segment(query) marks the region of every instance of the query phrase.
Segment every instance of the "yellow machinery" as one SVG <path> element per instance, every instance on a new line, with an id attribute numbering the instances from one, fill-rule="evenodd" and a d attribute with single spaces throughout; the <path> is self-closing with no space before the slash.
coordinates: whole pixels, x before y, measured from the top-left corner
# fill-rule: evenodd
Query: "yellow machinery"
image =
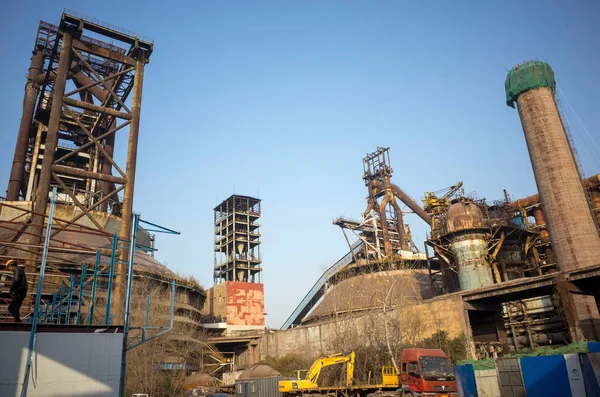
<path id="1" fill-rule="evenodd" d="M 397 367 L 391 366 L 382 366 L 382 385 L 384 388 L 393 387 L 397 388 L 401 386 L 400 378 L 400 374 Z"/>
<path id="2" fill-rule="evenodd" d="M 289 379 L 279 381 L 278 386 L 279 392 L 295 392 L 310 389 L 315 389 L 319 387 L 317 382 L 323 367 L 346 363 L 347 363 L 346 378 L 346 386 L 352 386 L 354 370 L 355 353 L 353 352 L 347 355 L 337 354 L 317 359 L 311 366 L 308 371 L 297 371 L 295 374 L 297 379 Z"/>
<path id="3" fill-rule="evenodd" d="M 423 202 L 425 211 L 434 215 L 438 215 L 448 209 L 450 205 L 450 200 L 453 195 L 461 189 L 463 182 L 461 181 L 454 185 L 436 192 L 425 192 Z M 436 195 L 444 193 L 440 198 Z"/>

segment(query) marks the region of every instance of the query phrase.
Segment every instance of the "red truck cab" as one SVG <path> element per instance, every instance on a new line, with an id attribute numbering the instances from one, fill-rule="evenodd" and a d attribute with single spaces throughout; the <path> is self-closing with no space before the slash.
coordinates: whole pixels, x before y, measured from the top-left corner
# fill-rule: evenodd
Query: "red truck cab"
<path id="1" fill-rule="evenodd" d="M 454 397 L 458 396 L 453 367 L 443 351 L 439 349 L 432 349 L 410 348 L 402 351 L 401 368 L 401 381 L 402 395 L 408 397 Z"/>

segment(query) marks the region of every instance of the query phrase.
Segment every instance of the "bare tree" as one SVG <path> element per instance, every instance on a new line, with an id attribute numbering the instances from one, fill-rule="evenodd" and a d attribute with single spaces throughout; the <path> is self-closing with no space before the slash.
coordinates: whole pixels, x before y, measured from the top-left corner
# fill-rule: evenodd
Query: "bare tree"
<path id="1" fill-rule="evenodd" d="M 146 393 L 153 396 L 171 396 L 180 395 L 184 386 L 184 381 L 191 369 L 199 368 L 206 337 L 190 316 L 180 315 L 176 311 L 173 330 L 161 336 L 130 350 L 127 355 L 126 393 Z M 161 330 L 146 330 L 142 328 L 145 324 L 148 316 L 148 327 L 168 327 L 170 318 L 171 292 L 170 284 L 157 282 L 153 280 L 138 280 L 134 285 L 132 293 L 131 310 L 131 324 L 133 328 L 130 334 L 130 341 L 134 343 L 141 340 L 143 333 L 146 339 L 152 336 Z"/>

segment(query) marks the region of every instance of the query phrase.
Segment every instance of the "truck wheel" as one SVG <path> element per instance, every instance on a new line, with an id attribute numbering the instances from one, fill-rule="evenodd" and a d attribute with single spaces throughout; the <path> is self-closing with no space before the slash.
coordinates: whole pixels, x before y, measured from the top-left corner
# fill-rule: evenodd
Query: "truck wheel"
<path id="1" fill-rule="evenodd" d="M 410 391 L 404 391 L 402 395 L 402 397 L 414 397 L 414 394 Z"/>

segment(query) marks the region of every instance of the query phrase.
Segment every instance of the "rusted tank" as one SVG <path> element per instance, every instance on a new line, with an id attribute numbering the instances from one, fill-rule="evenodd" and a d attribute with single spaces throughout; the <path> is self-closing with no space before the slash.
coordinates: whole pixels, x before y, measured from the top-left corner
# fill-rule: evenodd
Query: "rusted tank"
<path id="1" fill-rule="evenodd" d="M 211 375 L 204 373 L 196 372 L 185 378 L 184 383 L 186 389 L 215 386 L 219 384 L 219 380 Z"/>
<path id="2" fill-rule="evenodd" d="M 494 283 L 490 266 L 487 257 L 487 248 L 488 244 L 484 234 L 480 230 L 484 225 L 483 216 L 479 207 L 473 203 L 468 201 L 462 201 L 451 205 L 447 213 L 447 227 L 449 232 L 454 234 L 451 240 L 451 248 L 454 255 L 460 290 L 466 290 L 491 285 Z"/>
<path id="3" fill-rule="evenodd" d="M 483 215 L 480 208 L 470 201 L 460 201 L 450 206 L 447 213 L 447 227 L 449 232 L 453 232 L 474 229 L 483 227 Z"/>
<path id="4" fill-rule="evenodd" d="M 514 107 L 516 103 L 528 148 L 542 207 L 547 223 L 550 240 L 559 267 L 563 270 L 568 270 L 600 264 L 600 238 L 583 187 L 580 175 L 555 100 L 555 86 L 554 73 L 547 63 L 536 61 L 531 61 L 522 65 L 518 65 L 508 73 L 505 84 L 507 105 Z"/>
<path id="5" fill-rule="evenodd" d="M 238 379 L 246 379 L 261 378 L 281 376 L 281 374 L 277 371 L 268 365 L 264 364 L 255 364 L 245 369 L 240 375 Z"/>

